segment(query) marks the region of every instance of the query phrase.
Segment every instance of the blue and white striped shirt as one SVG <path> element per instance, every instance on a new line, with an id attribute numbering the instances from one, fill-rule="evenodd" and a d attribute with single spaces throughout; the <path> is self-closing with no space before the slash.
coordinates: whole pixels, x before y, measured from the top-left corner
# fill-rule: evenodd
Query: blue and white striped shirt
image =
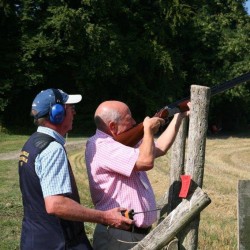
<path id="1" fill-rule="evenodd" d="M 35 163 L 35 171 L 39 178 L 44 198 L 45 197 L 53 195 L 72 193 L 71 186 L 70 177 L 68 169 L 68 161 L 66 153 L 63 146 L 65 143 L 65 138 L 55 131 L 49 128 L 45 127 L 39 126 L 37 131 L 42 133 L 47 134 L 55 138 L 55 141 L 51 142 L 48 147 L 43 150 L 36 158 Z"/>

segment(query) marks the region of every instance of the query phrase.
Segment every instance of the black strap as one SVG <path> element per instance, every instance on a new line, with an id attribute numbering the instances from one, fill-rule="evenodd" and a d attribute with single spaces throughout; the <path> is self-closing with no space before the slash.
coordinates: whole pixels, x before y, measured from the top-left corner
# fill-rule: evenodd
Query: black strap
<path id="1" fill-rule="evenodd" d="M 56 139 L 46 134 L 38 132 L 36 132 L 36 134 L 34 136 L 34 145 L 35 147 L 40 149 L 42 152 L 52 141 L 56 141 L 54 140 Z"/>

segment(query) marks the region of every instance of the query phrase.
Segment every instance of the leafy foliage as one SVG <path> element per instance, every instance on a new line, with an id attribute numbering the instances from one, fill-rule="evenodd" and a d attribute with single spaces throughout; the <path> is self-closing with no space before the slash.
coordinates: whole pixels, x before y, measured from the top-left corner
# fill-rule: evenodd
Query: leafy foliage
<path id="1" fill-rule="evenodd" d="M 1 119 L 3 124 L 11 125 L 20 123 L 20 115 L 9 117 L 8 112 L 28 113 L 32 99 L 38 90 L 51 87 L 61 88 L 70 92 L 77 91 L 84 95 L 84 105 L 80 106 L 78 115 L 91 118 L 96 107 L 101 101 L 109 99 L 117 99 L 127 102 L 136 118 L 141 119 L 146 115 L 151 115 L 159 108 L 189 94 L 190 85 L 195 84 L 211 86 L 230 79 L 248 71 L 250 62 L 249 57 L 249 17 L 243 7 L 244 0 L 233 1 L 229 0 L 204 1 L 190 0 L 153 1 L 137 0 L 132 1 L 78 0 L 71 1 L 25 0 L 6 0 L 0 7 L 2 21 L 0 27 L 4 35 L 1 39 L 1 55 L 0 68 L 1 72 L 0 107 L 3 112 Z M 234 105 L 239 101 L 244 107 L 242 111 L 249 120 L 249 87 L 243 86 L 232 90 L 225 95 L 217 97 L 211 106 L 212 115 L 217 116 L 215 110 L 218 104 L 230 102 Z M 16 104 L 22 102 L 22 106 L 17 109 Z M 22 114 L 22 122 L 27 119 Z"/>

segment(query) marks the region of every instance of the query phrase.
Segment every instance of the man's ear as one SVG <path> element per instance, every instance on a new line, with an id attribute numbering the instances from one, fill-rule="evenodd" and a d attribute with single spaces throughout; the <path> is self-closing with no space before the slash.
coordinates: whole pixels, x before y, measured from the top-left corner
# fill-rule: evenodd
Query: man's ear
<path id="1" fill-rule="evenodd" d="M 112 121 L 112 122 L 109 123 L 109 128 L 110 132 L 114 135 L 117 135 L 117 128 L 118 130 L 117 125 L 116 123 Z"/>

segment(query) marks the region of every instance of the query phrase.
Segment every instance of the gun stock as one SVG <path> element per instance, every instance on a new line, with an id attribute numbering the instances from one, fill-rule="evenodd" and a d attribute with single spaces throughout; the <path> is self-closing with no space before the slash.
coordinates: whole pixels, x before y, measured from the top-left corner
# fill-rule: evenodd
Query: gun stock
<path id="1" fill-rule="evenodd" d="M 143 123 L 139 123 L 139 124 L 128 130 L 114 137 L 115 140 L 127 146 L 133 147 L 134 146 L 143 138 L 144 131 L 143 127 Z"/>
<path id="2" fill-rule="evenodd" d="M 134 147 L 143 137 L 144 132 L 143 129 L 143 123 L 139 123 L 139 124 L 121 134 L 117 135 L 114 139 L 119 142 L 127 146 Z M 154 115 L 154 117 L 159 117 L 165 119 L 166 119 L 173 116 L 174 114 L 187 111 L 189 110 L 189 108 L 186 104 L 190 101 L 190 97 L 187 97 L 182 99 L 163 108 Z M 250 72 L 247 73 L 242 75 L 229 81 L 224 82 L 211 88 L 211 96 L 213 96 L 220 93 L 232 88 L 237 85 L 250 80 Z"/>
<path id="3" fill-rule="evenodd" d="M 143 123 L 139 123 L 139 124 L 132 128 L 128 130 L 121 134 L 117 135 L 114 139 L 119 142 L 127 146 L 133 147 L 134 146 L 143 138 L 144 132 L 143 127 Z M 165 119 L 166 119 L 172 116 L 176 113 L 184 112 L 185 111 L 189 110 L 187 104 L 189 100 L 190 99 L 187 99 L 174 107 L 174 108 L 165 107 L 163 108 L 154 115 L 154 117 L 159 117 Z"/>

